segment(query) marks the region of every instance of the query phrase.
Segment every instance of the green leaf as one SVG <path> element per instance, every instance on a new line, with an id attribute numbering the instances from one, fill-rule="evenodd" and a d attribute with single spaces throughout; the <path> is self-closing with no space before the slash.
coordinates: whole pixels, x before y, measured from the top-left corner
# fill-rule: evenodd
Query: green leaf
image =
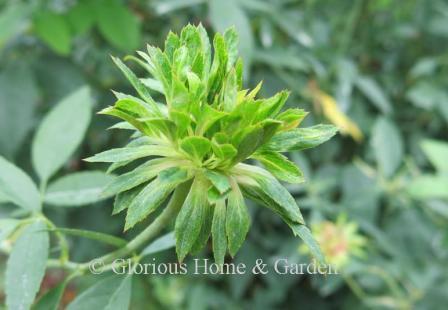
<path id="1" fill-rule="evenodd" d="M 164 93 L 163 85 L 158 80 L 151 78 L 145 78 L 139 80 L 147 87 L 161 94 L 165 94 Z"/>
<path id="2" fill-rule="evenodd" d="M 294 70 L 300 72 L 309 72 L 309 65 L 306 59 L 301 57 L 298 51 L 292 50 L 286 50 L 280 47 L 274 47 L 267 49 L 262 49 L 254 50 L 253 55 L 254 62 L 265 64 L 272 67 L 276 69 L 283 69 Z"/>
<path id="3" fill-rule="evenodd" d="M 19 225 L 20 223 L 20 221 L 15 219 L 0 219 L 0 243 L 1 245 L 2 241 L 7 239 L 14 231 Z"/>
<path id="4" fill-rule="evenodd" d="M 174 33 L 171 31 L 170 30 L 165 41 L 165 49 L 164 51 L 167 55 L 171 63 L 175 62 L 174 61 L 174 52 L 181 46 L 181 42 L 178 35 Z"/>
<path id="5" fill-rule="evenodd" d="M 413 198 L 420 199 L 448 199 L 448 176 L 427 175 L 423 175 L 413 179 L 407 187 L 407 191 Z"/>
<path id="6" fill-rule="evenodd" d="M 156 253 L 175 247 L 176 242 L 174 234 L 174 232 L 170 232 L 170 233 L 158 238 L 152 242 L 141 252 L 140 256 L 142 257 Z"/>
<path id="7" fill-rule="evenodd" d="M 238 187 L 231 191 L 228 196 L 226 219 L 226 232 L 228 240 L 228 246 L 230 255 L 234 257 L 239 249 L 243 243 L 245 239 L 250 226 L 250 217 L 242 195 Z"/>
<path id="8" fill-rule="evenodd" d="M 10 202 L 9 198 L 7 198 L 0 190 L 0 204 L 1 204 L 5 203 Z"/>
<path id="9" fill-rule="evenodd" d="M 70 54 L 71 48 L 71 36 L 70 27 L 68 23 L 66 18 L 62 15 L 48 11 L 42 11 L 37 13 L 34 19 L 34 26 L 36 35 L 58 54 L 66 56 L 66 55 Z"/>
<path id="10" fill-rule="evenodd" d="M 245 190 L 250 192 L 250 196 L 256 198 L 266 206 L 290 221 L 305 224 L 299 208 L 296 203 L 295 199 L 291 195 L 286 188 L 283 187 L 270 173 L 263 169 L 258 167 L 240 163 L 234 167 L 233 172 L 238 182 L 242 185 Z"/>
<path id="11" fill-rule="evenodd" d="M 203 206 L 205 210 L 203 212 L 204 216 L 200 231 L 198 236 L 196 240 L 191 249 L 191 253 L 195 255 L 206 245 L 210 236 L 213 218 L 214 207 L 211 203 L 207 203 L 203 205 Z M 212 186 L 209 190 L 209 193 L 211 189 L 215 189 Z M 220 193 L 216 190 L 218 194 Z M 209 197 L 206 199 L 209 200 Z"/>
<path id="12" fill-rule="evenodd" d="M 8 158 L 12 158 L 18 150 L 26 137 L 29 130 L 33 127 L 35 108 L 39 99 L 39 90 L 34 79 L 32 70 L 25 63 L 10 62 L 10 64 L 2 69 L 0 74 L 0 153 Z"/>
<path id="13" fill-rule="evenodd" d="M 163 53 L 160 49 L 157 49 L 151 46 L 147 46 L 147 50 L 149 55 L 149 58 L 154 67 L 152 75 L 162 83 L 164 91 L 166 95 L 168 105 L 171 106 L 174 93 L 173 84 L 173 69 L 167 55 Z M 186 89 L 178 80 L 177 86 Z M 177 89 L 178 92 L 181 89 Z"/>
<path id="14" fill-rule="evenodd" d="M 202 106 L 202 110 L 199 116 L 198 127 L 197 125 L 196 132 L 197 134 L 201 134 L 205 133 L 218 121 L 227 115 L 227 114 L 223 112 L 213 108 L 208 105 Z"/>
<path id="15" fill-rule="evenodd" d="M 221 194 L 223 194 L 230 190 L 230 185 L 228 177 L 222 173 L 221 172 L 207 169 L 205 172 L 205 175 L 218 190 Z"/>
<path id="16" fill-rule="evenodd" d="M 161 204 L 178 185 L 188 180 L 188 173 L 184 170 L 175 167 L 172 171 L 170 168 L 170 175 L 165 174 L 161 174 L 161 176 L 150 183 L 137 195 L 131 204 L 128 209 L 126 218 L 125 231 L 133 227 L 137 223 L 141 221 L 158 208 Z"/>
<path id="17" fill-rule="evenodd" d="M 241 141 L 237 142 L 238 146 L 238 152 L 232 162 L 239 162 L 244 160 L 254 153 L 261 144 L 263 140 L 264 135 L 264 131 L 262 127 L 258 126 L 253 126 L 248 128 L 242 133 L 242 137 Z"/>
<path id="18" fill-rule="evenodd" d="M 224 32 L 224 38 L 228 51 L 228 57 L 227 70 L 231 70 L 230 69 L 235 63 L 238 57 L 238 51 L 239 37 L 235 26 L 233 26 L 229 28 Z M 235 86 L 236 88 L 236 83 Z"/>
<path id="19" fill-rule="evenodd" d="M 133 147 L 145 145 L 157 145 L 157 142 L 153 141 L 150 137 L 145 136 L 135 138 L 135 137 L 130 137 L 135 139 L 131 140 L 126 146 L 127 147 Z M 129 161 L 124 161 L 112 163 L 107 170 L 106 173 L 111 173 L 117 169 L 127 165 L 134 161 L 132 160 L 127 160 Z"/>
<path id="20" fill-rule="evenodd" d="M 131 275 L 123 276 L 114 275 L 112 276 L 100 281 L 79 295 L 73 302 L 68 305 L 67 310 L 80 310 L 93 309 L 118 310 L 129 309 L 131 296 L 132 280 Z"/>
<path id="21" fill-rule="evenodd" d="M 110 163 L 119 162 L 130 161 L 145 157 L 154 156 L 170 156 L 170 149 L 165 148 L 165 147 L 149 145 L 141 145 L 143 146 L 128 147 L 112 149 L 97 154 L 84 160 L 88 162 L 112 162 Z"/>
<path id="22" fill-rule="evenodd" d="M 158 177 L 162 182 L 169 183 L 177 183 L 179 184 L 184 182 L 189 179 L 189 175 L 188 171 L 182 168 L 178 167 L 170 167 L 160 172 Z"/>
<path id="23" fill-rule="evenodd" d="M 155 117 L 157 112 L 153 110 L 153 106 L 152 106 L 145 102 L 141 100 L 135 100 L 131 98 L 124 98 L 120 99 L 115 103 L 114 108 L 124 112 L 130 115 L 135 118 Z"/>
<path id="24" fill-rule="evenodd" d="M 235 70 L 232 69 L 228 74 L 226 80 L 225 79 L 225 84 L 223 92 L 223 99 L 222 104 L 223 106 L 223 110 L 227 112 L 231 112 L 235 107 L 237 103 L 237 83 Z"/>
<path id="25" fill-rule="evenodd" d="M 210 71 L 210 77 L 208 83 L 208 97 L 207 99 L 211 102 L 213 102 L 215 98 L 215 95 L 217 95 L 221 89 L 225 74 L 226 74 L 227 58 L 227 53 L 224 38 L 220 33 L 216 33 L 214 37 L 213 43 L 214 49 L 214 56 L 212 64 Z"/>
<path id="26" fill-rule="evenodd" d="M 272 138 L 263 148 L 264 149 L 270 150 L 278 152 L 284 152 L 296 150 L 301 150 L 315 147 L 327 141 L 335 135 L 338 131 L 336 127 L 331 125 L 325 125 L 321 124 L 306 128 L 299 128 L 276 134 Z"/>
<path id="27" fill-rule="evenodd" d="M 237 152 L 236 148 L 231 144 L 219 144 L 214 137 L 212 143 L 212 148 L 214 153 L 218 158 L 231 161 L 237 153 Z"/>
<path id="28" fill-rule="evenodd" d="M 325 259 L 324 255 L 323 255 L 319 245 L 313 237 L 311 231 L 304 225 L 296 223 L 287 222 L 290 227 L 295 235 L 300 237 L 305 243 L 309 249 L 311 253 L 317 260 L 320 264 L 325 264 Z"/>
<path id="29" fill-rule="evenodd" d="M 174 140 L 176 137 L 176 125 L 172 120 L 164 118 L 145 118 L 140 120 L 150 128 L 157 135 L 162 137 L 162 139 L 167 138 L 165 139 Z"/>
<path id="30" fill-rule="evenodd" d="M 42 296 L 32 308 L 32 310 L 58 310 L 59 308 L 59 304 L 61 300 L 66 287 L 68 283 L 68 278 L 62 282 L 55 287 L 51 289 Z"/>
<path id="31" fill-rule="evenodd" d="M 372 79 L 368 77 L 358 77 L 356 80 L 356 85 L 363 94 L 379 109 L 382 113 L 387 114 L 392 112 L 392 106 L 389 99 L 378 84 Z"/>
<path id="32" fill-rule="evenodd" d="M 261 190 L 264 194 L 275 202 L 274 209 L 275 207 L 275 211 L 285 216 L 290 220 L 296 222 L 304 224 L 303 218 L 299 208 L 297 205 L 295 200 L 289 192 L 274 178 L 268 179 L 261 178 L 257 180 Z"/>
<path id="33" fill-rule="evenodd" d="M 27 210 L 31 211 L 40 209 L 40 194 L 34 183 L 29 176 L 20 169 L 12 164 L 2 157 L 0 155 L 0 192 L 10 201 Z"/>
<path id="34" fill-rule="evenodd" d="M 138 48 L 141 42 L 141 25 L 138 19 L 127 7 L 123 5 L 121 1 L 113 0 L 99 0 L 97 4 L 97 8 L 96 12 L 98 20 L 98 25 L 100 32 L 111 45 L 126 52 L 132 51 Z"/>
<path id="35" fill-rule="evenodd" d="M 258 121 L 262 121 L 268 118 L 272 118 L 275 117 L 284 105 L 289 96 L 289 92 L 287 91 L 282 91 L 267 99 L 261 99 L 262 103 L 260 108 L 257 114 L 257 116 L 256 120 Z"/>
<path id="36" fill-rule="evenodd" d="M 115 124 L 108 128 L 108 130 L 115 129 L 130 130 L 134 131 L 137 129 L 129 123 L 125 121 L 123 121 Z"/>
<path id="37" fill-rule="evenodd" d="M 182 140 L 180 144 L 181 149 L 194 158 L 199 161 L 203 161 L 202 160 L 206 154 L 210 151 L 211 147 L 211 142 L 207 139 L 203 137 L 195 136 L 189 136 Z"/>
<path id="38" fill-rule="evenodd" d="M 149 91 L 146 87 L 137 77 L 119 58 L 113 57 L 112 58 L 113 61 L 128 80 L 130 82 L 137 92 L 142 98 L 144 100 L 149 103 L 153 103 L 154 101 Z"/>
<path id="39" fill-rule="evenodd" d="M 80 206 L 94 203 L 106 198 L 108 196 L 101 195 L 105 186 L 116 178 L 101 171 L 87 171 L 85 172 L 79 172 L 67 175 L 55 181 L 49 185 L 45 195 L 45 203 L 57 206 Z"/>
<path id="40" fill-rule="evenodd" d="M 196 176 L 193 182 L 192 186 L 188 195 L 176 219 L 175 227 L 176 243 L 176 250 L 179 261 L 183 261 L 185 257 L 190 251 L 201 233 L 202 226 L 205 221 L 206 212 L 207 198 L 204 192 L 204 188 L 208 188 L 208 185 L 203 176 Z"/>
<path id="41" fill-rule="evenodd" d="M 154 159 L 149 161 L 148 161 L 129 172 L 123 174 L 115 178 L 105 187 L 103 191 L 103 195 L 107 196 L 111 196 L 133 188 L 154 178 L 161 171 L 177 164 L 175 162 L 171 163 L 167 162 L 162 159 Z"/>
<path id="42" fill-rule="evenodd" d="M 447 94 L 444 88 L 439 86 L 435 83 L 430 80 L 426 79 L 422 79 L 412 86 L 406 93 L 406 98 L 417 107 L 423 109 L 430 110 L 436 107 L 440 103 L 442 104 L 446 102 Z"/>
<path id="43" fill-rule="evenodd" d="M 185 135 L 192 122 L 192 120 L 190 114 L 180 111 L 175 110 L 171 110 L 169 113 L 171 118 L 175 124 L 176 129 L 175 130 L 176 134 L 173 136 L 177 137 L 181 137 Z"/>
<path id="44" fill-rule="evenodd" d="M 98 232 L 79 229 L 63 228 L 56 228 L 49 231 L 61 232 L 65 234 L 70 235 L 81 237 L 97 241 L 117 247 L 122 247 L 126 245 L 127 241 L 123 239 L 110 235 L 103 233 Z"/>
<path id="45" fill-rule="evenodd" d="M 252 157 L 258 160 L 264 165 L 266 169 L 270 172 L 277 178 L 283 181 L 290 183 L 300 183 L 304 181 L 303 174 L 297 166 L 293 163 L 287 159 L 287 157 L 275 152 L 266 151 L 266 152 L 256 154 Z"/>
<path id="46" fill-rule="evenodd" d="M 237 0 L 222 1 L 218 0 L 211 0 L 209 3 L 209 8 L 210 20 L 214 29 L 217 31 L 224 32 L 229 27 L 234 26 L 239 35 L 239 43 L 238 47 L 242 57 L 245 61 L 245 70 L 247 73 L 250 66 L 254 45 L 254 38 L 249 19 L 241 6 L 241 2 Z M 233 46 L 235 39 L 228 38 L 225 43 L 231 43 L 232 49 L 230 54 L 229 61 L 234 61 L 234 54 L 235 52 Z"/>
<path id="47" fill-rule="evenodd" d="M 67 19 L 71 27 L 72 32 L 75 34 L 83 34 L 87 32 L 94 24 L 96 20 L 95 8 L 94 3 L 88 0 L 79 0 L 70 10 L 67 15 Z"/>
<path id="48" fill-rule="evenodd" d="M 429 139 L 425 139 L 421 144 L 423 151 L 437 171 L 443 173 L 448 173 L 448 143 L 440 141 Z"/>
<path id="49" fill-rule="evenodd" d="M 31 224 L 24 229 L 19 238 L 15 243 L 7 262 L 5 286 L 6 298 L 6 304 L 8 309 L 29 309 L 40 287 L 45 271 L 48 256 L 49 246 L 49 239 L 45 224 L 41 220 Z"/>
<path id="50" fill-rule="evenodd" d="M 212 230 L 213 249 L 214 257 L 216 264 L 223 264 L 226 252 L 227 247 L 226 228 L 226 205 L 224 200 L 219 200 L 215 205 L 211 232 Z"/>
<path id="51" fill-rule="evenodd" d="M 28 23 L 26 19 L 30 12 L 31 7 L 28 3 L 14 2 L 9 2 L 4 5 L 0 14 L 0 49 L 12 38 L 17 35 L 21 32 L 26 29 Z"/>
<path id="52" fill-rule="evenodd" d="M 132 202 L 135 198 L 143 189 L 147 184 L 143 184 L 129 190 L 125 191 L 118 194 L 115 198 L 114 202 L 114 206 L 112 214 L 113 215 L 117 214 L 126 209 L 130 206 Z"/>
<path id="53" fill-rule="evenodd" d="M 276 118 L 276 120 L 284 122 L 283 123 L 282 127 L 281 125 L 281 130 L 284 131 L 290 130 L 296 128 L 306 116 L 308 113 L 306 112 L 302 109 L 289 109 L 279 114 Z"/>
<path id="54" fill-rule="evenodd" d="M 91 115 L 92 101 L 88 87 L 82 87 L 67 96 L 47 114 L 38 128 L 33 140 L 32 147 L 32 162 L 35 170 L 39 176 L 42 182 L 46 182 L 70 157 L 80 144 L 83 138 L 89 124 Z"/>
<path id="55" fill-rule="evenodd" d="M 226 195 L 225 194 L 221 194 L 218 189 L 217 190 L 215 186 L 212 186 L 208 189 L 207 194 L 207 199 L 210 204 L 215 204 L 218 200 L 223 199 L 225 199 Z"/>
<path id="56" fill-rule="evenodd" d="M 206 0 L 161 0 L 157 1 L 151 2 L 151 6 L 154 7 L 155 12 L 159 15 L 163 15 L 171 12 L 177 10 L 185 8 L 206 2 Z"/>
<path id="57" fill-rule="evenodd" d="M 394 124 L 386 118 L 381 117 L 377 119 L 374 125 L 372 135 L 372 145 L 380 171 L 387 177 L 391 177 L 399 166 L 402 160 L 403 154 L 404 152 L 402 139 L 399 131 Z"/>

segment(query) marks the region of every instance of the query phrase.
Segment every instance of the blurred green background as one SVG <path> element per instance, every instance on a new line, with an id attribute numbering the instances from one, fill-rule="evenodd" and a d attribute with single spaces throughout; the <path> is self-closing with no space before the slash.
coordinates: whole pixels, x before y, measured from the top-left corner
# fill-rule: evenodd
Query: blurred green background
<path id="1" fill-rule="evenodd" d="M 160 46 L 169 30 L 176 32 L 188 23 L 202 23 L 211 34 L 234 24 L 240 35 L 240 52 L 245 62 L 246 87 L 254 87 L 260 79 L 265 81 L 261 96 L 268 96 L 285 87 L 293 91 L 287 105 L 303 108 L 311 112 L 303 124 L 333 123 L 341 127 L 341 134 L 314 150 L 289 155 L 303 170 L 308 182 L 290 187 L 330 262 L 339 266 L 340 276 L 303 275 L 281 276 L 275 274 L 234 276 L 146 276 L 134 277 L 131 309 L 446 309 L 448 295 L 448 2 L 441 0 L 156 0 L 34 0 L 26 1 L 0 0 L 0 154 L 31 174 L 30 145 L 35 129 L 45 114 L 64 96 L 83 85 L 88 85 L 93 92 L 96 104 L 93 113 L 114 102 L 110 89 L 131 93 L 131 88 L 112 63 L 109 55 L 122 57 L 150 44 Z M 252 264 L 257 257 L 269 262 L 279 258 L 288 258 L 289 262 L 308 262 L 310 258 L 280 219 L 272 216 L 270 212 L 251 203 L 252 224 L 248 238 L 234 261 Z M 123 218 L 111 215 L 112 200 L 78 208 L 47 207 L 46 212 L 59 226 L 81 228 L 121 235 Z M 105 168 L 85 163 L 81 159 L 111 147 L 124 145 L 128 137 L 126 133 L 105 130 L 115 122 L 108 117 L 93 115 L 85 140 L 60 175 L 70 172 Z M 91 241 L 70 238 L 74 261 L 86 261 L 111 249 Z M 98 278 L 90 276 L 72 283 L 63 295 L 66 304 Z M 42 291 L 52 287 L 65 276 L 60 271 L 49 271 L 45 278 Z M 6 257 L 0 256 L 0 309 L 3 302 L 3 271 Z M 14 207 L 0 201 L 0 218 L 14 213 Z M 157 261 L 175 262 L 174 250 L 157 255 Z M 209 249 L 201 257 L 211 257 Z"/>

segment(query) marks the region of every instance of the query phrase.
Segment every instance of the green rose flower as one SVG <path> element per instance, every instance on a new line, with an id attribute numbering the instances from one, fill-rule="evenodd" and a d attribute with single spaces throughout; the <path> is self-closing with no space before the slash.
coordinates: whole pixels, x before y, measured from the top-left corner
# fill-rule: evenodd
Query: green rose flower
<path id="1" fill-rule="evenodd" d="M 87 159 L 91 162 L 111 162 L 110 171 L 124 167 L 137 160 L 146 159 L 140 166 L 116 178 L 105 190 L 106 195 L 116 195 L 114 213 L 127 212 L 125 230 L 129 229 L 159 208 L 172 193 L 178 209 L 169 215 L 176 217 L 175 230 L 177 254 L 181 262 L 188 253 L 200 250 L 212 235 L 214 256 L 217 263 L 223 263 L 227 249 L 233 257 L 244 241 L 250 225 L 250 218 L 244 198 L 249 198 L 273 210 L 312 248 L 315 255 L 322 259 L 322 255 L 307 228 L 295 200 L 279 181 L 298 183 L 303 181 L 301 170 L 280 153 L 314 147 L 330 139 L 337 131 L 332 125 L 319 125 L 308 128 L 296 128 L 308 113 L 296 108 L 281 111 L 290 93 L 283 91 L 267 99 L 256 98 L 262 83 L 252 90 L 243 89 L 243 64 L 237 53 L 238 35 L 232 27 L 223 34 L 216 34 L 213 41 L 213 52 L 205 29 L 201 26 L 187 25 L 179 36 L 170 32 L 166 40 L 164 51 L 148 45 L 147 53 L 138 52 L 140 58 L 129 56 L 145 69 L 151 77 L 139 78 L 124 64 L 118 59 L 113 59 L 138 93 L 138 97 L 115 92 L 117 102 L 99 113 L 114 116 L 124 120 L 113 127 L 135 131 L 131 140 L 125 147 L 106 151 Z M 262 164 L 264 168 L 254 164 L 254 160 Z M 163 104 L 155 99 L 163 97 Z"/>

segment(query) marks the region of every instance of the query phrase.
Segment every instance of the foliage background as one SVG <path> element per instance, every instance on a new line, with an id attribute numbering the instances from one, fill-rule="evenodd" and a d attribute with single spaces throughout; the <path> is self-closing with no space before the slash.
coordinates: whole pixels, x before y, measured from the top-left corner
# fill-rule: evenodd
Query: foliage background
<path id="1" fill-rule="evenodd" d="M 259 80 L 264 80 L 263 97 L 285 88 L 293 91 L 287 105 L 301 107 L 310 112 L 305 125 L 331 121 L 347 129 L 347 135 L 339 135 L 316 150 L 289 154 L 305 171 L 307 183 L 290 187 L 310 224 L 336 220 L 339 214 L 346 214 L 349 221 L 356 222 L 367 241 L 363 257 L 350 259 L 341 276 L 279 276 L 272 273 L 262 276 L 142 276 L 133 281 L 132 309 L 197 309 L 222 308 L 292 309 L 301 306 L 314 309 L 389 308 L 442 309 L 448 298 L 448 274 L 446 266 L 448 255 L 448 181 L 447 174 L 448 74 L 448 3 L 441 0 L 357 0 L 353 1 L 295 0 L 167 0 L 163 1 L 75 0 L 22 1 L 2 0 L 0 7 L 0 153 L 32 175 L 30 147 L 34 131 L 45 113 L 67 94 L 83 85 L 89 85 L 95 96 L 94 112 L 112 103 L 111 89 L 131 92 L 130 87 L 111 62 L 109 55 L 121 57 L 145 46 L 147 42 L 161 47 L 168 30 L 179 31 L 185 24 L 202 22 L 211 33 L 235 24 L 240 34 L 240 51 L 245 61 L 247 87 L 254 87 Z M 235 260 L 251 262 L 260 257 L 268 261 L 285 256 L 292 262 L 305 262 L 309 258 L 298 250 L 300 243 L 278 218 L 251 204 L 252 224 L 248 239 Z M 50 215 L 59 226 L 81 228 L 121 235 L 123 219 L 118 216 L 110 217 L 113 203 L 109 200 L 81 208 L 47 208 Z M 106 167 L 84 163 L 81 159 L 113 146 L 121 146 L 128 137 L 124 133 L 105 130 L 114 123 L 110 118 L 93 115 L 85 140 L 60 174 Z M 72 238 L 71 245 L 75 260 L 84 261 L 105 252 L 107 248 L 83 239 Z M 72 283 L 63 296 L 67 302 L 93 282 L 95 278 Z M 64 275 L 56 271 L 47 273 L 42 289 L 54 286 Z M 0 203 L 0 218 L 15 212 L 13 206 Z M 158 261 L 175 261 L 174 250 L 156 256 Z M 430 139 L 446 143 L 433 148 Z M 0 283 L 0 304 L 4 298 Z M 0 261 L 1 270 L 5 264 L 4 256 Z M 202 255 L 209 258 L 210 253 L 206 251 Z"/>

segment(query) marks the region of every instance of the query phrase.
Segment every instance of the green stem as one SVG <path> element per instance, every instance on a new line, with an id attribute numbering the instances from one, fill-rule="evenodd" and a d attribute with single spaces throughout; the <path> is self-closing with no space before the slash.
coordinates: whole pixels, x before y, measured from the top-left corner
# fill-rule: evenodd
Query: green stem
<path id="1" fill-rule="evenodd" d="M 58 259 L 49 259 L 47 262 L 47 267 L 50 268 L 60 268 L 68 270 L 75 270 L 79 269 L 81 265 L 75 262 L 68 261 L 62 262 Z"/>
<path id="2" fill-rule="evenodd" d="M 164 210 L 151 224 L 124 247 L 101 257 L 80 265 L 80 268 L 84 270 L 88 268 L 91 263 L 95 261 L 102 261 L 104 265 L 112 262 L 116 259 L 128 256 L 133 252 L 137 250 L 153 238 L 176 216 L 182 205 L 188 193 L 190 186 L 190 181 L 180 185 L 175 191 L 170 201 Z"/>
<path id="3" fill-rule="evenodd" d="M 47 218 L 48 217 L 43 216 L 44 219 L 50 229 L 54 231 L 56 237 L 58 238 L 59 244 L 61 248 L 60 259 L 61 263 L 63 264 L 69 260 L 69 248 L 67 240 L 63 234 L 59 231 L 57 231 L 57 228 L 52 221 Z"/>

